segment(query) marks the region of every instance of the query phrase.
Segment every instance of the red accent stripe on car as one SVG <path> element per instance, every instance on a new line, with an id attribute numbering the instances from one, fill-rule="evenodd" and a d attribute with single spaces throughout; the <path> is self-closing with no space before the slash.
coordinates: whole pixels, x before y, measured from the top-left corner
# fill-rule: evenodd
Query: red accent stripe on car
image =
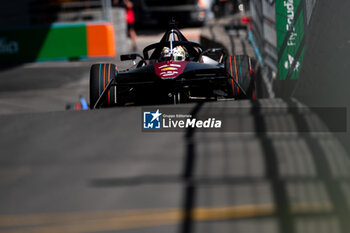
<path id="1" fill-rule="evenodd" d="M 118 87 L 114 86 L 114 104 L 117 104 L 117 88 Z M 118 75 L 118 74 L 119 73 L 115 73 L 115 82 L 116 80 L 116 79 Z M 117 72 L 118 70 L 117 66 L 115 66 L 115 71 Z"/>
<path id="2" fill-rule="evenodd" d="M 108 93 L 108 104 L 112 103 L 111 102 L 111 92 L 109 88 Z M 109 64 L 108 73 L 108 84 L 110 81 L 110 77 L 111 69 L 110 71 L 111 64 Z"/>
<path id="3" fill-rule="evenodd" d="M 105 81 L 105 75 L 106 77 L 105 72 L 106 64 L 104 64 L 104 68 L 103 77 L 103 88 L 104 90 L 106 86 Z"/>

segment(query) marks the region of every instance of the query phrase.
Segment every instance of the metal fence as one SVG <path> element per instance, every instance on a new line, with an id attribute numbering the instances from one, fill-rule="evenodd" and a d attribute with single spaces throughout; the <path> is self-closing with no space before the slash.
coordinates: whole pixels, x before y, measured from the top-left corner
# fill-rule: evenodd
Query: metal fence
<path id="1" fill-rule="evenodd" d="M 252 40 L 260 63 L 262 80 L 263 80 L 265 89 L 260 91 L 264 93 L 260 93 L 261 97 L 274 97 L 273 88 L 273 82 L 276 77 L 277 73 L 278 53 L 277 54 L 276 24 L 275 5 L 274 1 L 262 0 L 250 0 L 250 9 L 253 23 L 251 40 Z"/>

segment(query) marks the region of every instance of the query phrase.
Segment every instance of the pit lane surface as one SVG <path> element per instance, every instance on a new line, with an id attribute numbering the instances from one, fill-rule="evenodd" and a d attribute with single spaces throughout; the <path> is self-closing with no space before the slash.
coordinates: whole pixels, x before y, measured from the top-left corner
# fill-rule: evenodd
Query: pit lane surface
<path id="1" fill-rule="evenodd" d="M 348 157 L 339 142 L 331 135 L 271 134 L 239 134 L 190 132 L 176 133 L 142 133 L 140 121 L 141 111 L 140 107 L 129 107 L 91 111 L 38 113 L 0 116 L 1 135 L 0 226 L 1 232 L 113 232 L 178 232 L 228 232 L 234 229 L 238 232 L 287 232 L 290 227 L 308 228 L 309 223 L 317 230 L 324 226 L 333 229 L 337 224 L 334 220 L 334 208 L 341 206 L 349 196 L 344 190 L 339 194 L 333 185 L 343 182 L 349 175 Z M 226 101 L 213 103 L 185 105 L 197 110 L 218 107 L 225 109 L 239 106 L 248 108 L 252 106 L 249 101 Z M 243 132 L 255 122 L 254 127 L 259 127 L 258 119 L 251 112 L 239 116 L 236 123 Z M 278 122 L 270 127 L 284 127 L 294 116 L 277 112 L 261 118 Z M 261 106 L 287 106 L 283 100 L 266 101 L 262 100 L 258 102 Z M 191 221 L 181 216 L 188 211 L 195 211 Z M 300 216 L 308 216 L 309 222 Z M 321 220 L 324 225 L 316 226 Z M 296 120 L 296 126 L 301 123 Z M 327 161 L 332 161 L 330 167 Z"/>
<path id="2" fill-rule="evenodd" d="M 284 110 L 285 106 L 297 106 L 297 100 L 228 101 L 186 105 L 194 115 L 212 109 L 280 107 L 280 111 L 269 113 L 261 111 L 248 111 L 237 115 L 235 124 L 241 133 L 202 133 L 194 131 L 186 131 L 179 133 L 141 133 L 141 107 L 116 108 L 91 111 L 63 111 L 65 100 L 73 101 L 81 94 L 86 96 L 88 67 L 87 63 L 69 63 L 60 68 L 56 64 L 49 66 L 53 76 L 48 76 L 48 69 L 35 65 L 30 66 L 38 81 L 25 90 L 16 90 L 1 94 L 3 113 L 0 117 L 0 232 L 306 232 L 347 232 L 347 207 L 349 200 L 349 159 L 342 145 L 330 134 L 304 134 L 290 133 L 268 134 L 270 127 L 282 128 L 291 123 L 296 129 L 305 123 L 307 116 L 297 117 L 292 113 Z M 2 77 L 19 77 L 29 67 L 19 67 L 1 72 L 1 81 L 10 86 L 13 80 L 3 81 Z M 21 103 L 32 103 L 31 108 L 22 110 Z M 252 127 L 259 133 L 242 133 Z M 14 103 L 4 111 L 9 99 Z M 60 80 L 64 75 L 69 81 Z M 58 93 L 53 99 L 52 93 Z"/>

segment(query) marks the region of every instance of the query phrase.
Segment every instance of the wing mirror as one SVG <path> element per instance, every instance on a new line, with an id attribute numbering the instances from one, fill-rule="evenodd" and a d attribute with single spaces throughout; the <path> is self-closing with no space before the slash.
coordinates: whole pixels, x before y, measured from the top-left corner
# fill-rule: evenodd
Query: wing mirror
<path id="1" fill-rule="evenodd" d="M 212 49 L 208 49 L 202 52 L 202 55 L 207 55 L 213 59 L 220 63 L 222 63 L 223 59 L 225 55 L 225 50 L 222 48 L 210 48 Z"/>
<path id="2" fill-rule="evenodd" d="M 138 57 L 137 56 L 136 54 L 124 54 L 126 55 L 121 55 L 120 58 L 121 61 L 134 60 Z"/>
<path id="3" fill-rule="evenodd" d="M 143 60 L 145 59 L 139 54 L 133 53 L 135 54 L 129 54 L 121 55 L 120 58 L 121 61 L 134 60 L 136 60 L 137 57 L 141 58 Z"/>
<path id="4" fill-rule="evenodd" d="M 208 49 L 202 52 L 202 54 L 214 54 L 219 52 L 223 53 L 224 51 L 224 49 L 222 48 L 210 48 L 212 49 Z"/>

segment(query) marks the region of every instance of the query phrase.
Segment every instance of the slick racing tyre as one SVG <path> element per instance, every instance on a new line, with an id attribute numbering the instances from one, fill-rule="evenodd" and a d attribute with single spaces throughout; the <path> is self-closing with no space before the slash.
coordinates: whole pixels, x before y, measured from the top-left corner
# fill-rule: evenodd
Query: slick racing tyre
<path id="1" fill-rule="evenodd" d="M 230 77 L 228 81 L 228 85 L 230 86 L 229 91 L 232 92 L 228 94 L 232 96 L 232 97 L 240 99 L 255 99 L 255 84 L 254 71 L 252 67 L 252 61 L 250 57 L 246 55 L 238 55 L 236 56 L 227 56 L 225 59 L 225 67 L 226 71 Z M 244 92 L 240 89 L 243 88 Z M 237 82 L 239 85 L 238 87 Z"/>
<path id="2" fill-rule="evenodd" d="M 95 64 L 91 66 L 90 75 L 90 108 L 93 108 L 100 96 L 111 80 L 115 79 L 116 70 L 116 66 L 113 64 Z M 105 107 L 117 104 L 117 91 L 116 86 L 112 86 L 105 95 L 105 96 L 101 101 L 101 105 Z"/>

